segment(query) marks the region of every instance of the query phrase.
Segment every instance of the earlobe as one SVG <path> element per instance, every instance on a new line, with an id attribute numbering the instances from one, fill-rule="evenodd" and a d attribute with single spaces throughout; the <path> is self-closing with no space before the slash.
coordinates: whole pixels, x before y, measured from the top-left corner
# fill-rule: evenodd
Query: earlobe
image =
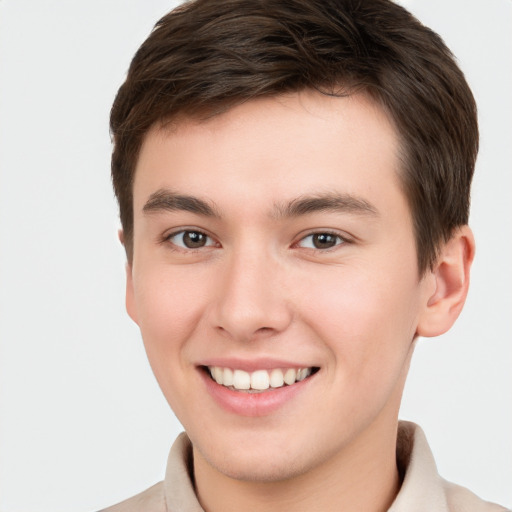
<path id="1" fill-rule="evenodd" d="M 435 268 L 430 273 L 435 282 L 435 290 L 428 296 L 417 327 L 417 335 L 425 337 L 437 336 L 449 330 L 461 312 L 468 292 L 470 271 L 471 264 L 474 256 L 475 246 L 473 234 L 468 226 L 463 226 L 457 230 L 449 241 L 445 243 L 441 249 Z"/>
<path id="2" fill-rule="evenodd" d="M 136 307 L 135 298 L 133 278 L 132 265 L 128 262 L 125 267 L 126 271 L 126 294 L 125 298 L 126 308 L 128 314 L 134 322 L 138 324 L 138 319 L 136 311 Z"/>

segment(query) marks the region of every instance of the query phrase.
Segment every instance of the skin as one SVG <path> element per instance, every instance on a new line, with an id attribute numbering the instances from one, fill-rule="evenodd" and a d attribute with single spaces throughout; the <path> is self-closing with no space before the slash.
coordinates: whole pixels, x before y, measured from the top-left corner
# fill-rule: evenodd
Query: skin
<path id="1" fill-rule="evenodd" d="M 192 439 L 196 490 L 203 507 L 210 512 L 286 510 L 387 510 L 399 488 L 395 459 L 397 416 L 416 336 L 435 336 L 447 330 L 458 315 L 465 299 L 474 245 L 470 229 L 463 226 L 442 249 L 436 268 L 419 276 L 411 215 L 399 181 L 398 138 L 385 113 L 362 94 L 338 99 L 307 91 L 278 97 L 253 100 L 205 122 L 181 121 L 173 127 L 151 129 L 142 147 L 134 181 L 134 259 L 127 267 L 127 312 L 140 327 L 150 363 L 167 400 Z M 201 364 L 221 358 L 258 362 L 277 359 L 320 369 L 299 391 L 270 414 L 251 416 L 233 413 L 220 406 L 207 390 Z M 305 213 L 292 207 L 306 197 L 330 199 L 330 207 Z M 203 247 L 190 248 L 183 244 L 183 229 L 205 234 Z M 314 233 L 330 233 L 333 247 L 314 247 Z M 332 197 L 343 199 L 345 207 L 332 208 Z"/>

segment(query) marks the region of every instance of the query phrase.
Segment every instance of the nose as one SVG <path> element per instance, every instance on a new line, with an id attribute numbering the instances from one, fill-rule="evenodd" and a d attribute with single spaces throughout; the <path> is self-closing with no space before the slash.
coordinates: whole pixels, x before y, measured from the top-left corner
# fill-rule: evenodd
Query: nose
<path id="1" fill-rule="evenodd" d="M 285 330 L 292 321 L 292 310 L 291 305 L 287 298 L 285 282 L 286 271 L 280 263 L 270 255 L 262 251 L 243 251 L 224 261 L 223 271 L 217 276 L 220 282 L 217 299 L 213 306 L 212 317 L 215 328 L 236 341 L 249 341 L 264 337 L 271 337 Z"/>

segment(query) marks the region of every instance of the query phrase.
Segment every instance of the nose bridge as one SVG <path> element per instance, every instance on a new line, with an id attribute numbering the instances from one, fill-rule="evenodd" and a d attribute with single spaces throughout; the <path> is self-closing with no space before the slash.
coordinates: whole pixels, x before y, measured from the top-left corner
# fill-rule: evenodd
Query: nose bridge
<path id="1" fill-rule="evenodd" d="M 214 320 L 217 327 L 237 340 L 249 340 L 257 336 L 274 334 L 285 329 L 290 322 L 292 314 L 286 297 L 285 288 L 281 285 L 284 277 L 282 267 L 270 251 L 253 245 L 238 249 L 233 249 L 224 263 L 223 272 L 221 276 L 222 283 L 219 289 L 219 294 L 215 309 Z"/>

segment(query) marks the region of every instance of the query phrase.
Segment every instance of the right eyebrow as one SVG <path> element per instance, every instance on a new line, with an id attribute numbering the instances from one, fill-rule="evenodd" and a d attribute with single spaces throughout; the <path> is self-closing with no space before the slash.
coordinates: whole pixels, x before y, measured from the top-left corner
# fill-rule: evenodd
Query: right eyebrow
<path id="1" fill-rule="evenodd" d="M 194 196 L 178 194 L 168 189 L 160 189 L 151 194 L 142 209 L 144 213 L 156 213 L 166 211 L 170 212 L 175 211 L 185 211 L 197 214 L 202 216 L 220 218 L 220 215 L 214 205 Z"/>
<path id="2" fill-rule="evenodd" d="M 296 217 L 311 214 L 318 212 L 327 211 L 338 213 L 348 213 L 378 217 L 379 214 L 377 208 L 363 198 L 347 194 L 335 193 L 322 193 L 309 196 L 302 196 L 295 199 L 284 205 L 276 205 L 274 209 L 274 216 L 279 218 L 282 217 Z"/>

